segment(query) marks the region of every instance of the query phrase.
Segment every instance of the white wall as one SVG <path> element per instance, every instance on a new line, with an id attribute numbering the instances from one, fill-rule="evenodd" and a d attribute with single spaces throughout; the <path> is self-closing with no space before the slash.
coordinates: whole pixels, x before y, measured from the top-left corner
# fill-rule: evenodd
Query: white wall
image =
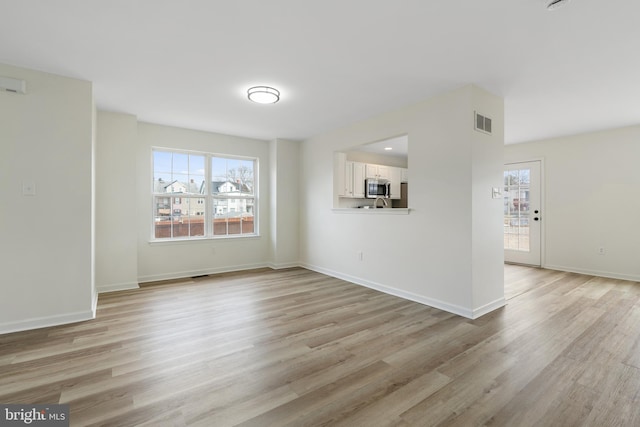
<path id="1" fill-rule="evenodd" d="M 542 213 L 544 255 L 543 266 L 547 268 L 640 281 L 640 229 L 637 225 L 638 212 L 640 212 L 640 126 L 629 127 L 522 144 L 509 145 L 505 147 L 505 163 L 523 161 L 540 158 L 544 159 L 544 174 L 543 193 L 545 209 Z M 606 248 L 603 256 L 598 253 L 600 246 Z"/>
<path id="2" fill-rule="evenodd" d="M 472 110 L 492 118 L 492 136 L 469 129 L 472 148 L 472 215 L 472 265 L 473 305 L 474 309 L 483 312 L 494 306 L 497 298 L 504 299 L 504 252 L 502 210 L 502 198 L 492 199 L 492 187 L 501 188 L 503 177 L 504 123 L 504 104 L 502 99 L 491 95 L 476 87 L 472 87 Z"/>
<path id="3" fill-rule="evenodd" d="M 27 80 L 27 95 L 0 92 L 0 186 L 3 199 L 0 215 L 0 270 L 0 333 L 89 319 L 93 317 L 92 237 L 92 87 L 90 82 L 83 81 L 0 64 L 0 76 Z M 23 184 L 35 184 L 36 194 L 32 196 L 23 195 Z"/>
<path id="4" fill-rule="evenodd" d="M 298 216 L 299 194 L 299 142 L 277 139 L 270 142 L 270 202 L 271 226 L 270 230 L 271 258 L 270 266 L 274 268 L 285 268 L 295 266 L 299 264 L 298 252 L 299 220 Z"/>
<path id="5" fill-rule="evenodd" d="M 269 143 L 265 141 L 198 131 L 139 122 L 138 126 L 137 163 L 138 243 L 138 281 L 143 282 L 268 266 L 270 260 L 270 211 L 269 190 L 270 186 L 269 169 Z M 151 208 L 152 204 L 151 193 L 151 147 L 164 147 L 242 156 L 257 157 L 259 162 L 259 177 L 258 224 L 260 236 L 251 238 L 236 238 L 181 242 L 150 242 L 152 226 Z"/>
<path id="6" fill-rule="evenodd" d="M 347 151 L 346 156 L 347 160 L 364 163 L 375 164 L 406 168 L 407 166 L 407 159 L 403 157 L 395 156 L 387 156 L 374 153 L 367 152 L 361 151 Z"/>
<path id="7" fill-rule="evenodd" d="M 132 115 L 106 112 L 99 112 L 97 118 L 96 181 L 96 282 L 99 292 L 138 288 L 138 196 L 136 192 L 137 174 L 137 118 Z"/>
<path id="8" fill-rule="evenodd" d="M 502 101 L 473 86 L 468 86 L 415 105 L 393 112 L 305 141 L 301 148 L 301 235 L 300 242 L 301 260 L 307 267 L 469 317 L 475 317 L 505 304 L 502 273 L 503 250 L 495 241 L 501 238 L 501 200 L 491 200 L 491 186 L 500 186 L 502 179 Z M 344 151 L 353 146 L 400 134 L 408 134 L 410 182 L 408 199 L 411 211 L 409 215 L 392 215 L 376 211 L 347 214 L 332 210 L 333 188 L 333 151 Z M 500 131 L 492 136 L 483 135 L 479 138 L 472 134 L 474 108 L 495 119 L 494 124 Z M 477 229 L 479 224 L 497 230 L 497 236 L 488 237 Z M 482 181 L 477 185 L 472 184 L 474 178 Z M 363 252 L 363 260 L 359 261 L 358 252 Z"/>

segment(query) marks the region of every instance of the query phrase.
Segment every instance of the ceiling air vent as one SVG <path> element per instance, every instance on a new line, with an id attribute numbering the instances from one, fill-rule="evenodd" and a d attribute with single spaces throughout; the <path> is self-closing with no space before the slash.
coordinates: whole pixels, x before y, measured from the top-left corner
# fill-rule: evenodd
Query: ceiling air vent
<path id="1" fill-rule="evenodd" d="M 475 121 L 474 126 L 475 130 L 488 134 L 492 134 L 492 119 L 488 117 L 482 115 L 474 111 L 475 117 Z"/>

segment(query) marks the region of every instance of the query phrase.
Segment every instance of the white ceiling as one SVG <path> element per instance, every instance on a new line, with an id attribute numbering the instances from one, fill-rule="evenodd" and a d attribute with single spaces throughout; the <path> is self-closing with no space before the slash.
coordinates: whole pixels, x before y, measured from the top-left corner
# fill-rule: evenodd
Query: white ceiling
<path id="1" fill-rule="evenodd" d="M 0 0 L 0 62 L 93 81 L 96 102 L 99 109 L 136 114 L 139 120 L 263 139 L 303 139 L 472 83 L 505 98 L 505 142 L 512 143 L 640 123 L 640 0 L 576 0 L 552 13 L 545 9 L 543 0 L 461 0 L 439 1 L 415 0 L 328 0 L 318 1 L 282 0 L 54 0 Z M 281 101 L 273 105 L 257 105 L 246 100 L 246 88 L 259 84 L 271 85 L 281 90 Z"/>
<path id="2" fill-rule="evenodd" d="M 381 155 L 398 157 L 407 158 L 408 154 L 408 135 L 402 135 L 400 136 L 394 137 L 380 141 L 360 145 L 353 148 L 354 151 L 361 151 L 375 153 Z"/>

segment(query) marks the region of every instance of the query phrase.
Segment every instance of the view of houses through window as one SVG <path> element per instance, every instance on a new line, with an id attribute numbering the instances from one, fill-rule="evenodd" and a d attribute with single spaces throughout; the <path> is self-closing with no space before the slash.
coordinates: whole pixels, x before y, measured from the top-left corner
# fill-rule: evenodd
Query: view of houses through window
<path id="1" fill-rule="evenodd" d="M 257 159 L 225 156 L 215 154 L 153 149 L 153 201 L 154 239 L 181 239 L 249 235 L 255 235 L 257 230 L 255 226 L 256 214 L 255 172 L 257 171 Z"/>
<path id="2" fill-rule="evenodd" d="M 530 251 L 530 245 L 529 211 L 530 203 L 530 169 L 517 169 L 504 171 L 504 191 L 503 195 L 504 199 L 504 249 L 523 251 Z"/>

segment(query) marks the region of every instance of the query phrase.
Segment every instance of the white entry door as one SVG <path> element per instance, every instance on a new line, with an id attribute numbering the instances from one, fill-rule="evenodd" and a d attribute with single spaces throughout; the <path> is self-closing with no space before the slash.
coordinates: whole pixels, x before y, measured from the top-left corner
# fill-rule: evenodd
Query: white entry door
<path id="1" fill-rule="evenodd" d="M 515 263 L 536 266 L 541 266 L 541 223 L 543 218 L 541 210 L 541 161 L 505 164 L 504 173 L 504 243 L 505 261 Z"/>

